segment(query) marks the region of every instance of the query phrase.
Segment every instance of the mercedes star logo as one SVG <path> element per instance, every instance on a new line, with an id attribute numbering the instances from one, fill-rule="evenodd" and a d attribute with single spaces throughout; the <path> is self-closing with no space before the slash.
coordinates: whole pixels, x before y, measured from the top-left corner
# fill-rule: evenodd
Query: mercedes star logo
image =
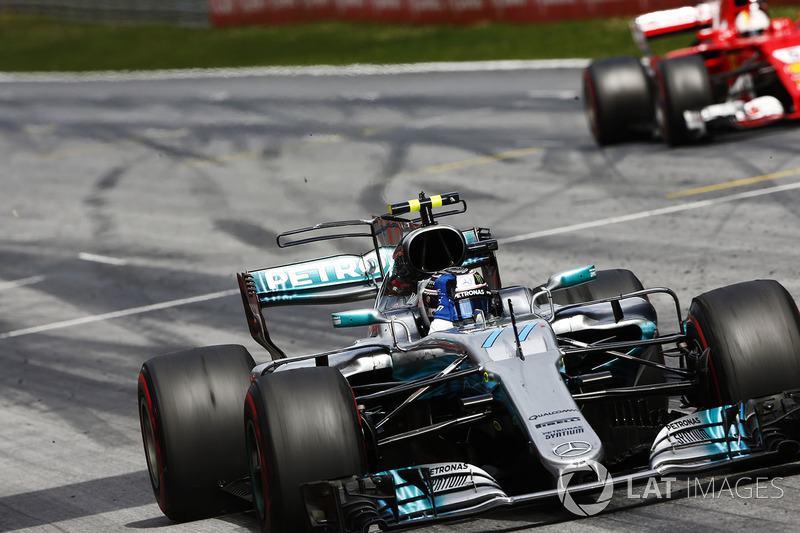
<path id="1" fill-rule="evenodd" d="M 571 441 L 560 444 L 553 449 L 553 452 L 556 456 L 564 458 L 575 457 L 581 456 L 588 453 L 592 450 L 592 446 L 590 443 L 583 441 Z"/>

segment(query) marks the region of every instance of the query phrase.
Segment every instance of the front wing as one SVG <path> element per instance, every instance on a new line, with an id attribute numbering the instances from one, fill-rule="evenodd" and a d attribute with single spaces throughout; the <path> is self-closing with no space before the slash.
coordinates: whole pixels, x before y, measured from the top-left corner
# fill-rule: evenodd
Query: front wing
<path id="1" fill-rule="evenodd" d="M 421 525 L 433 521 L 471 516 L 494 509 L 561 498 L 567 490 L 570 495 L 601 492 L 610 496 L 609 487 L 641 483 L 671 475 L 683 475 L 722 469 L 743 469 L 753 464 L 776 464 L 796 460 L 800 447 L 800 390 L 696 412 L 674 420 L 663 428 L 652 445 L 649 464 L 639 471 L 604 476 L 594 465 L 598 481 L 509 496 L 491 475 L 477 466 L 461 462 L 429 464 L 386 471 L 371 475 L 303 484 L 302 489 L 313 531 L 343 533 L 367 531 L 372 524 L 385 529 Z M 583 470 L 578 460 L 574 471 Z"/>

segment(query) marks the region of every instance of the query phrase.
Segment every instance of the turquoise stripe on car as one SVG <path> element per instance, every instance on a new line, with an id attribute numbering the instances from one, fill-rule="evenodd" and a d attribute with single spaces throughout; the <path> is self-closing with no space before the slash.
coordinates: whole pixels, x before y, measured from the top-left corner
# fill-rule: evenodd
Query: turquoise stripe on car
<path id="1" fill-rule="evenodd" d="M 504 328 L 500 328 L 495 330 L 487 337 L 482 346 L 484 348 L 490 348 L 494 343 L 498 336 L 502 333 Z"/>
<path id="2" fill-rule="evenodd" d="M 520 342 L 524 342 L 537 323 L 535 322 L 534 322 L 529 324 L 520 332 L 519 336 L 519 340 Z"/>

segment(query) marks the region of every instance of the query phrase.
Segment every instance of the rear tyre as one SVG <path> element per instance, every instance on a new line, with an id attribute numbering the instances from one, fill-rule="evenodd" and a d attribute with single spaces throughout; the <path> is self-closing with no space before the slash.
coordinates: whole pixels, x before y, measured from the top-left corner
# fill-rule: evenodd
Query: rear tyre
<path id="1" fill-rule="evenodd" d="M 654 125 L 654 100 L 649 79 L 639 59 L 634 56 L 621 56 L 594 61 L 583 71 L 583 93 L 584 109 L 593 137 L 599 145 L 604 145 L 641 137 L 645 134 L 649 137 Z"/>
<path id="2" fill-rule="evenodd" d="M 663 140 L 672 146 L 685 144 L 695 139 L 693 132 L 688 129 L 684 115 L 684 111 L 697 111 L 714 103 L 712 88 L 708 72 L 702 57 L 698 55 L 685 56 L 665 59 L 660 62 L 658 68 L 658 77 L 660 90 L 659 107 L 659 123 Z"/>
<path id="3" fill-rule="evenodd" d="M 700 401 L 707 407 L 725 405 L 800 387 L 800 316 L 795 302 L 783 286 L 772 280 L 756 280 L 728 286 L 702 294 L 692 301 L 686 323 L 688 338 L 701 350 L 710 349 L 707 362 L 701 360 L 699 366 L 701 380 Z"/>
<path id="4" fill-rule="evenodd" d="M 220 484 L 247 477 L 248 471 L 242 427 L 241 407 L 250 382 L 249 377 L 255 362 L 244 347 L 235 345 L 221 345 L 176 352 L 151 359 L 142 365 L 138 383 L 138 397 L 140 422 L 151 485 L 159 505 L 166 516 L 175 521 L 193 520 L 244 509 L 243 501 L 221 491 Z"/>
<path id="5" fill-rule="evenodd" d="M 366 457 L 363 436 L 353 394 L 348 382 L 337 369 L 329 367 L 315 367 L 276 372 L 263 376 L 251 384 L 245 403 L 245 437 L 255 510 L 262 532 L 298 532 L 310 530 L 310 523 L 301 494 L 300 483 L 338 478 L 366 473 Z"/>

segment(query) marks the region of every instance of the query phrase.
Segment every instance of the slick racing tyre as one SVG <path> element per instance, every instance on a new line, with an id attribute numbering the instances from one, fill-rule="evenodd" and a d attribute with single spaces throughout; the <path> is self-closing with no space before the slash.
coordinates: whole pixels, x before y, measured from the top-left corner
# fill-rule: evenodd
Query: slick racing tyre
<path id="1" fill-rule="evenodd" d="M 593 61 L 583 72 L 583 97 L 585 114 L 595 141 L 600 145 L 604 145 L 641 137 L 643 132 L 649 137 L 654 125 L 655 118 L 654 114 L 655 104 L 649 79 L 639 59 L 634 56 L 622 56 Z"/>
<path id="2" fill-rule="evenodd" d="M 663 140 L 671 146 L 675 146 L 688 143 L 695 139 L 695 134 L 688 128 L 684 115 L 684 111 L 698 111 L 705 107 L 714 103 L 712 88 L 708 72 L 702 57 L 698 55 L 685 56 L 665 59 L 660 62 L 658 68 L 658 77 L 660 92 L 658 112 L 660 113 L 659 124 Z"/>
<path id="3" fill-rule="evenodd" d="M 700 400 L 704 406 L 720 406 L 800 387 L 800 318 L 795 302 L 783 286 L 772 280 L 756 280 L 728 286 L 702 294 L 692 301 L 685 326 L 691 344 L 699 351 L 709 349 L 706 361 L 702 356 L 697 363 L 697 370 L 701 379 Z"/>
<path id="4" fill-rule="evenodd" d="M 642 283 L 634 273 L 626 269 L 597 270 L 595 279 L 577 286 L 553 291 L 554 304 L 565 305 L 622 295 L 644 289 Z"/>
<path id="5" fill-rule="evenodd" d="M 159 505 L 166 516 L 174 521 L 187 521 L 244 509 L 243 501 L 220 490 L 220 484 L 246 478 L 248 471 L 242 427 L 241 407 L 250 383 L 250 374 L 255 362 L 244 347 L 236 345 L 220 345 L 187 350 L 156 357 L 145 362 L 141 369 L 138 384 L 138 397 L 140 422 L 150 480 Z"/>
<path id="6" fill-rule="evenodd" d="M 301 483 L 338 478 L 366 473 L 366 456 L 363 436 L 353 394 L 347 381 L 337 369 L 329 367 L 314 367 L 275 372 L 261 377 L 252 383 L 247 394 L 245 404 L 245 438 L 255 510 L 262 532 L 292 533 L 310 530 L 310 522 L 300 490 Z"/>

